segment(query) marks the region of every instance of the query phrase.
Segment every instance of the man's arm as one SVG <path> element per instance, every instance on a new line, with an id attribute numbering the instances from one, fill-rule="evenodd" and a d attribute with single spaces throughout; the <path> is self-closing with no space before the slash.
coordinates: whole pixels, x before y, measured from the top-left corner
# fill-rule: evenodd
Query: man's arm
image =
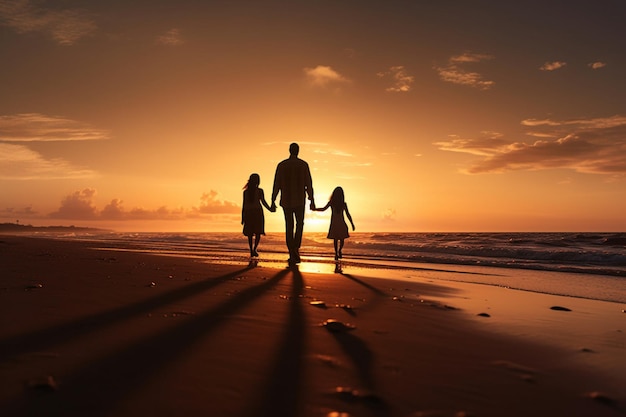
<path id="1" fill-rule="evenodd" d="M 276 205 L 275 201 L 277 197 L 280 187 L 281 180 L 280 176 L 281 176 L 280 164 L 279 164 L 276 169 L 274 178 L 273 189 L 271 199 L 271 207 L 272 211 L 276 211 Z"/>
<path id="2" fill-rule="evenodd" d="M 309 168 L 308 163 L 306 163 L 305 178 L 305 182 L 306 192 L 308 196 L 308 198 L 311 202 L 310 206 L 311 210 L 315 210 L 314 192 L 312 184 L 312 179 Z"/>

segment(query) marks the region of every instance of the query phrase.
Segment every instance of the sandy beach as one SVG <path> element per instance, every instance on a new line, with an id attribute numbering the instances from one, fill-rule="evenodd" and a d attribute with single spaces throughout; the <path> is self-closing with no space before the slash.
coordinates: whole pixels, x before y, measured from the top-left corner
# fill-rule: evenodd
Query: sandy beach
<path id="1" fill-rule="evenodd" d="M 428 279 L 411 281 L 397 280 L 385 269 L 376 269 L 377 277 L 350 273 L 315 273 L 302 270 L 207 263 L 198 260 L 92 248 L 90 243 L 10 236 L 0 236 L 0 408 L 2 416 L 333 416 L 614 416 L 626 414 L 626 315 L 621 304 L 522 292 L 512 293 L 506 289 Z"/>

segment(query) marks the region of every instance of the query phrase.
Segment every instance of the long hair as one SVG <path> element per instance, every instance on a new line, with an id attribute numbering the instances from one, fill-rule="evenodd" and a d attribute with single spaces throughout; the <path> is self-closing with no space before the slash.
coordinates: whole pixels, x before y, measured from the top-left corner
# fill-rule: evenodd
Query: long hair
<path id="1" fill-rule="evenodd" d="M 260 182 L 260 178 L 259 174 L 255 173 L 254 173 L 252 174 L 251 174 L 247 183 L 243 188 L 243 189 L 248 192 L 244 192 L 246 196 L 247 200 L 252 201 L 254 200 L 256 194 L 256 190 L 258 189 Z"/>
<path id="2" fill-rule="evenodd" d="M 333 191 L 329 200 L 331 208 L 332 207 L 338 208 L 342 208 L 345 204 L 345 200 L 344 191 L 341 187 L 336 187 Z"/>

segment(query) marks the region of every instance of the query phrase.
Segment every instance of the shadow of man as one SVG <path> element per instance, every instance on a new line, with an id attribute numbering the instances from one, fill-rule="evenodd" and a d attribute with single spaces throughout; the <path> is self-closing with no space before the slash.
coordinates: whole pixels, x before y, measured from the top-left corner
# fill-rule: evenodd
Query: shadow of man
<path id="1" fill-rule="evenodd" d="M 304 357 L 307 344 L 306 318 L 302 303 L 302 297 L 304 289 L 304 279 L 296 266 L 289 268 L 293 280 L 284 330 L 279 342 L 268 378 L 265 390 L 261 393 L 260 404 L 254 408 L 251 414 L 254 417 L 277 416 L 296 416 L 301 415 L 300 411 L 302 406 L 302 383 L 305 379 Z"/>

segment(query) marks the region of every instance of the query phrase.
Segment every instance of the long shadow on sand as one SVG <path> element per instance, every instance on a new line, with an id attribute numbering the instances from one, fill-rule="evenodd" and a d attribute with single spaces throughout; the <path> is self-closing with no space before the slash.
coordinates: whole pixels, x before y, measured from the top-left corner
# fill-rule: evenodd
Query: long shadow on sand
<path id="1" fill-rule="evenodd" d="M 350 274 L 342 273 L 341 274 L 341 275 L 363 286 L 367 288 L 379 296 L 386 296 L 387 294 L 383 291 L 357 278 Z"/>
<path id="2" fill-rule="evenodd" d="M 31 398 L 20 398 L 3 408 L 3 416 L 64 416 L 113 415 L 116 406 L 127 398 L 171 364 L 176 357 L 180 357 L 200 339 L 208 337 L 215 329 L 237 311 L 247 306 L 279 283 L 289 272 L 281 271 L 261 284 L 243 290 L 220 305 L 185 321 L 178 325 L 146 338 L 86 365 L 73 375 L 69 375 L 63 382 L 63 388 L 51 395 L 35 396 Z M 289 322 L 286 338 L 282 345 L 284 351 L 295 348 L 297 352 L 303 348 L 291 345 L 291 337 L 295 337 L 296 343 L 303 344 L 302 336 L 289 334 L 293 332 L 301 332 L 295 327 L 301 328 L 302 312 L 297 306 L 297 297 L 290 308 L 297 317 Z M 290 365 L 299 362 L 298 355 L 290 354 L 292 358 Z M 287 365 L 281 365 L 279 372 L 287 372 Z M 220 277 L 222 281 L 235 274 Z M 300 365 L 295 372 L 300 372 Z M 299 376 L 293 374 L 290 378 Z"/>
<path id="3" fill-rule="evenodd" d="M 305 312 L 302 305 L 302 298 L 304 287 L 303 277 L 295 266 L 292 270 L 293 283 L 289 300 L 289 306 L 286 325 L 273 361 L 272 367 L 266 383 L 266 387 L 252 412 L 252 417 L 279 416 L 298 416 L 300 411 L 302 391 L 302 382 L 304 378 L 304 357 L 306 345 L 306 323 Z"/>
<path id="4" fill-rule="evenodd" d="M 61 343 L 65 343 L 75 338 L 99 331 L 107 327 L 131 318 L 145 314 L 161 306 L 170 304 L 211 289 L 252 268 L 250 266 L 231 273 L 202 281 L 128 305 L 83 317 L 72 321 L 25 334 L 0 340 L 0 363 L 13 356 L 21 353 L 44 350 Z"/>

